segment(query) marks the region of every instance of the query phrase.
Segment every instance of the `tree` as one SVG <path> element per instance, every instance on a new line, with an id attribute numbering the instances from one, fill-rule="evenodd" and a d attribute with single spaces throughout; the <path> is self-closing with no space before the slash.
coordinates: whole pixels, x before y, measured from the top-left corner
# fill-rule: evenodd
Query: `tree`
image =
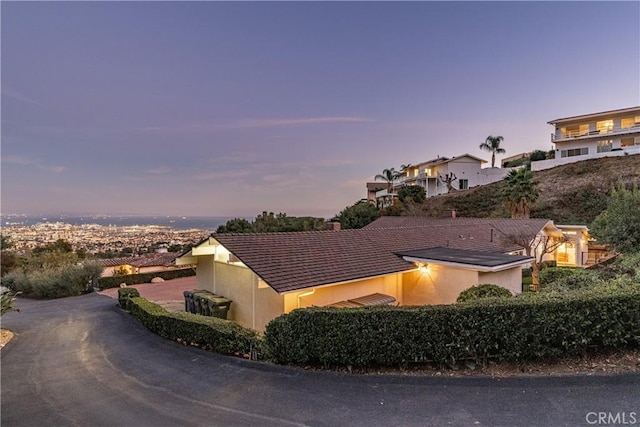
<path id="1" fill-rule="evenodd" d="M 529 158 L 531 161 L 539 161 L 547 159 L 547 154 L 549 154 L 545 151 L 539 150 L 534 150 L 534 151 L 530 153 Z"/>
<path id="2" fill-rule="evenodd" d="M 13 253 L 8 250 L 14 245 L 9 238 L 3 235 L 0 235 L 0 277 L 4 275 L 14 269 L 17 263 L 16 257 Z"/>
<path id="3" fill-rule="evenodd" d="M 508 243 L 517 245 L 524 249 L 526 256 L 533 257 L 532 264 L 532 281 L 531 290 L 537 291 L 540 284 L 539 271 L 545 255 L 555 252 L 561 245 L 567 241 L 565 236 L 560 233 L 554 236 L 540 233 L 530 230 L 522 229 L 521 231 L 514 233 L 502 235 L 502 240 Z"/>
<path id="4" fill-rule="evenodd" d="M 423 203 L 426 198 L 426 192 L 425 188 L 418 185 L 403 185 L 398 192 L 398 197 L 401 202 L 404 203 L 408 202 L 410 200 L 416 203 Z"/>
<path id="5" fill-rule="evenodd" d="M 438 179 L 442 184 L 446 185 L 448 192 L 451 192 L 456 189 L 454 188 L 453 184 L 457 179 L 456 175 L 452 172 L 450 172 L 443 176 L 442 175 L 438 175 Z"/>
<path id="6" fill-rule="evenodd" d="M 218 233 L 244 233 L 253 232 L 253 228 L 252 223 L 247 220 L 243 218 L 235 218 L 228 221 L 224 224 L 219 226 L 216 231 Z"/>
<path id="7" fill-rule="evenodd" d="M 73 252 L 73 248 L 71 243 L 63 239 L 59 239 L 54 242 L 48 243 L 44 246 L 34 248 L 32 252 L 35 256 L 43 253 L 52 252 L 68 253 Z"/>
<path id="8" fill-rule="evenodd" d="M 358 229 L 363 227 L 377 219 L 381 212 L 370 202 L 360 200 L 353 205 L 345 208 L 335 217 L 340 223 L 342 229 Z"/>
<path id="9" fill-rule="evenodd" d="M 621 180 L 616 187 L 612 188 L 608 208 L 599 214 L 594 220 L 590 228 L 590 234 L 600 242 L 611 244 L 616 251 L 624 253 L 633 252 L 640 252 L 640 191 L 636 182 L 631 189 L 627 189 Z"/>
<path id="10" fill-rule="evenodd" d="M 379 179 L 385 181 L 387 184 L 387 192 L 391 194 L 394 181 L 398 178 L 398 172 L 393 168 L 389 168 L 391 169 L 384 169 L 382 173 L 375 176 L 374 180 L 378 180 Z"/>
<path id="11" fill-rule="evenodd" d="M 491 168 L 495 167 L 495 154 L 502 154 L 507 151 L 500 147 L 500 143 L 505 139 L 501 136 L 495 136 L 489 135 L 486 139 L 484 143 L 480 144 L 480 149 L 487 151 L 492 153 Z"/>
<path id="12" fill-rule="evenodd" d="M 510 171 L 505 180 L 501 195 L 505 206 L 510 212 L 512 218 L 529 218 L 532 204 L 536 202 L 539 196 L 536 188 L 537 184 L 533 179 L 533 172 L 524 168 Z"/>

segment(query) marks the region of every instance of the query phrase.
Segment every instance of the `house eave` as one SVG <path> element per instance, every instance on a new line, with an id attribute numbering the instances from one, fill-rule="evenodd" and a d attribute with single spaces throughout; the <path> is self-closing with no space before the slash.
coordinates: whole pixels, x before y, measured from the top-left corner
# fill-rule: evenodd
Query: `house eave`
<path id="1" fill-rule="evenodd" d="M 429 258 L 423 258 L 407 256 L 403 256 L 402 258 L 407 261 L 417 263 L 423 263 L 444 266 L 467 270 L 471 270 L 481 272 L 497 272 L 507 270 L 515 267 L 529 264 L 533 261 L 532 257 L 492 267 L 474 264 L 458 263 L 447 261 L 437 260 Z"/>

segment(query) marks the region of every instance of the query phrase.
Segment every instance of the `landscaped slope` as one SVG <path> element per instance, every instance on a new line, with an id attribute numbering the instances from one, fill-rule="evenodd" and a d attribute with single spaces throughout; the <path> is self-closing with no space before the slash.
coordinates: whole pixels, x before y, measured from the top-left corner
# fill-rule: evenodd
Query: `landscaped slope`
<path id="1" fill-rule="evenodd" d="M 541 171 L 534 172 L 534 179 L 538 182 L 539 200 L 530 213 L 532 217 L 551 218 L 557 223 L 589 223 L 603 210 L 607 207 L 608 195 L 613 185 L 621 179 L 626 183 L 637 182 L 640 186 L 640 155 L 625 156 L 586 160 Z M 449 210 L 455 210 L 459 216 L 470 217 L 508 217 L 509 213 L 503 207 L 500 198 L 501 182 L 444 195 L 428 198 L 421 209 L 423 214 L 438 216 Z"/>

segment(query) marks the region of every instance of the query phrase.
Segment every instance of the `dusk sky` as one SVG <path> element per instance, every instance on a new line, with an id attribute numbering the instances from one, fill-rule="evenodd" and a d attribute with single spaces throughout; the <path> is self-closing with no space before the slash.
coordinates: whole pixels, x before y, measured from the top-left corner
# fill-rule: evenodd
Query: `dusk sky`
<path id="1" fill-rule="evenodd" d="M 365 183 L 386 168 L 467 153 L 489 160 L 491 155 L 478 148 L 488 135 L 503 135 L 507 156 L 536 149 L 551 150 L 549 121 L 558 118 L 640 105 L 640 2 L 326 2 L 1 2 L 1 213 L 70 213 L 228 216 L 252 217 L 264 210 L 299 215 L 329 217 L 366 196 Z"/>

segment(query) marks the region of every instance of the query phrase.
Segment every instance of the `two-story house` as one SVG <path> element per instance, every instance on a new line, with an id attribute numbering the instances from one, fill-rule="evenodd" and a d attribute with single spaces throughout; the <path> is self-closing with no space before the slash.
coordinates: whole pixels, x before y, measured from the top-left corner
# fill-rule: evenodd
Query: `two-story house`
<path id="1" fill-rule="evenodd" d="M 406 185 L 415 185 L 423 187 L 428 197 L 446 193 L 457 190 L 465 190 L 475 186 L 487 184 L 498 181 L 504 178 L 510 169 L 490 168 L 481 168 L 487 161 L 466 153 L 462 155 L 451 157 L 439 157 L 411 165 L 402 172 L 393 183 L 391 192 L 396 194 L 399 188 Z M 377 183 L 367 183 L 368 195 L 369 200 L 381 199 L 388 196 L 387 185 L 379 182 Z"/>
<path id="2" fill-rule="evenodd" d="M 555 159 L 533 162 L 532 169 L 537 170 L 545 169 L 563 164 L 570 163 L 591 158 L 620 155 L 640 154 L 640 106 L 614 110 L 557 119 L 547 122 L 555 128 L 550 140 L 555 144 Z"/>

